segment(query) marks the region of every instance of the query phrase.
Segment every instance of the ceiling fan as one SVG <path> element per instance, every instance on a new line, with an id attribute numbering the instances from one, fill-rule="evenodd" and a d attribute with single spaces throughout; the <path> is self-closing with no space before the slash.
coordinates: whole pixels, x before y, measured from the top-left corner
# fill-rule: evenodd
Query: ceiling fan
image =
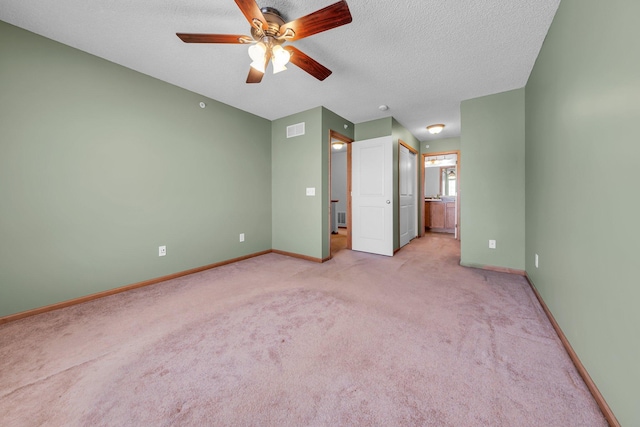
<path id="1" fill-rule="evenodd" d="M 263 78 L 267 65 L 272 62 L 274 74 L 286 70 L 285 66 L 289 61 L 321 81 L 327 78 L 332 72 L 328 69 L 292 45 L 283 45 L 287 42 L 291 42 L 334 28 L 350 23 L 352 19 L 347 3 L 343 0 L 300 18 L 286 23 L 279 12 L 275 9 L 270 7 L 259 8 L 255 0 L 234 0 L 251 26 L 251 37 L 244 35 L 175 33 L 184 43 L 207 43 L 250 44 L 249 55 L 252 61 L 246 83 L 259 83 Z"/>

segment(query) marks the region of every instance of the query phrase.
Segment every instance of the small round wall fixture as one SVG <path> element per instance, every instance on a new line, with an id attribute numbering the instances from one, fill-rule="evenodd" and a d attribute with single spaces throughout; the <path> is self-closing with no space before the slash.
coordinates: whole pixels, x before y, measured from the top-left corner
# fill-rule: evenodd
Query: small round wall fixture
<path id="1" fill-rule="evenodd" d="M 432 134 L 439 134 L 444 129 L 445 125 L 443 124 L 434 124 L 426 127 L 427 130 Z"/>
<path id="2" fill-rule="evenodd" d="M 199 104 L 200 108 L 204 108 L 203 109 L 207 106 L 206 105 L 204 102 L 200 102 Z"/>
<path id="3" fill-rule="evenodd" d="M 386 111 L 390 108 L 388 106 L 383 104 L 378 107 L 380 111 Z"/>

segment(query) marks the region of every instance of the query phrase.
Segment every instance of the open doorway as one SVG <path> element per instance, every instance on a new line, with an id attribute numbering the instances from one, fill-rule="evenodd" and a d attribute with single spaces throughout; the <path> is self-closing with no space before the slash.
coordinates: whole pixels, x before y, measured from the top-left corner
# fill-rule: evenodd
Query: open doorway
<path id="1" fill-rule="evenodd" d="M 455 239 L 460 240 L 460 168 L 461 164 L 460 153 L 457 149 L 456 151 L 429 153 L 423 153 L 421 167 L 422 184 L 424 201 L 421 205 L 423 224 L 420 235 L 424 236 L 426 232 L 447 233 L 452 235 Z"/>
<path id="2" fill-rule="evenodd" d="M 332 130 L 330 131 L 329 156 L 329 174 L 330 204 L 329 209 L 330 215 L 330 257 L 341 250 L 352 248 L 351 208 L 351 167 L 351 153 L 353 140 Z"/>

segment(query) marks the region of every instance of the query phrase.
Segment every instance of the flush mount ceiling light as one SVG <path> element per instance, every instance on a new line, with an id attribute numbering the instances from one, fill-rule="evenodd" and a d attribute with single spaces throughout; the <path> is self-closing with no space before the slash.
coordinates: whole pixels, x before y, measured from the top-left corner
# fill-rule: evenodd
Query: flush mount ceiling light
<path id="1" fill-rule="evenodd" d="M 340 141 L 336 141 L 332 143 L 332 146 L 334 150 L 340 150 L 344 145 L 344 143 Z"/>
<path id="2" fill-rule="evenodd" d="M 246 83 L 259 83 L 262 79 L 269 62 L 273 64 L 273 74 L 286 70 L 286 65 L 289 61 L 319 80 L 324 80 L 330 75 L 331 71 L 292 45 L 283 45 L 312 35 L 338 27 L 352 22 L 352 17 L 345 0 L 340 1 L 317 11 L 286 23 L 279 11 L 271 7 L 260 8 L 255 0 L 235 0 L 236 4 L 240 9 L 251 26 L 251 35 L 182 33 L 175 34 L 185 43 L 207 43 L 250 44 L 248 52 L 252 61 Z"/>
<path id="3" fill-rule="evenodd" d="M 434 125 L 427 126 L 426 130 L 427 129 L 431 134 L 438 134 L 444 129 L 445 125 L 443 124 L 432 124 Z"/>

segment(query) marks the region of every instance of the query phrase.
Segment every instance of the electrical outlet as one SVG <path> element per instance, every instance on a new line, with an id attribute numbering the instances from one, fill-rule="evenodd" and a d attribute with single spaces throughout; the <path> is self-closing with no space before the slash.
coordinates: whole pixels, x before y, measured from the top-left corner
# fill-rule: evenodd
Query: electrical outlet
<path id="1" fill-rule="evenodd" d="M 243 233 L 242 232 L 239 236 L 239 240 L 240 242 L 244 242 L 245 240 L 245 234 Z"/>
<path id="2" fill-rule="evenodd" d="M 489 240 L 489 248 L 492 249 L 496 249 L 496 240 Z"/>
<path id="3" fill-rule="evenodd" d="M 315 196 L 315 187 L 309 187 L 311 188 L 306 188 L 306 195 L 309 196 Z"/>
<path id="4" fill-rule="evenodd" d="M 535 268 L 538 268 L 539 266 L 539 258 L 538 254 L 535 254 Z"/>
<path id="5" fill-rule="evenodd" d="M 159 246 L 159 251 L 158 256 L 166 256 L 166 246 Z"/>

